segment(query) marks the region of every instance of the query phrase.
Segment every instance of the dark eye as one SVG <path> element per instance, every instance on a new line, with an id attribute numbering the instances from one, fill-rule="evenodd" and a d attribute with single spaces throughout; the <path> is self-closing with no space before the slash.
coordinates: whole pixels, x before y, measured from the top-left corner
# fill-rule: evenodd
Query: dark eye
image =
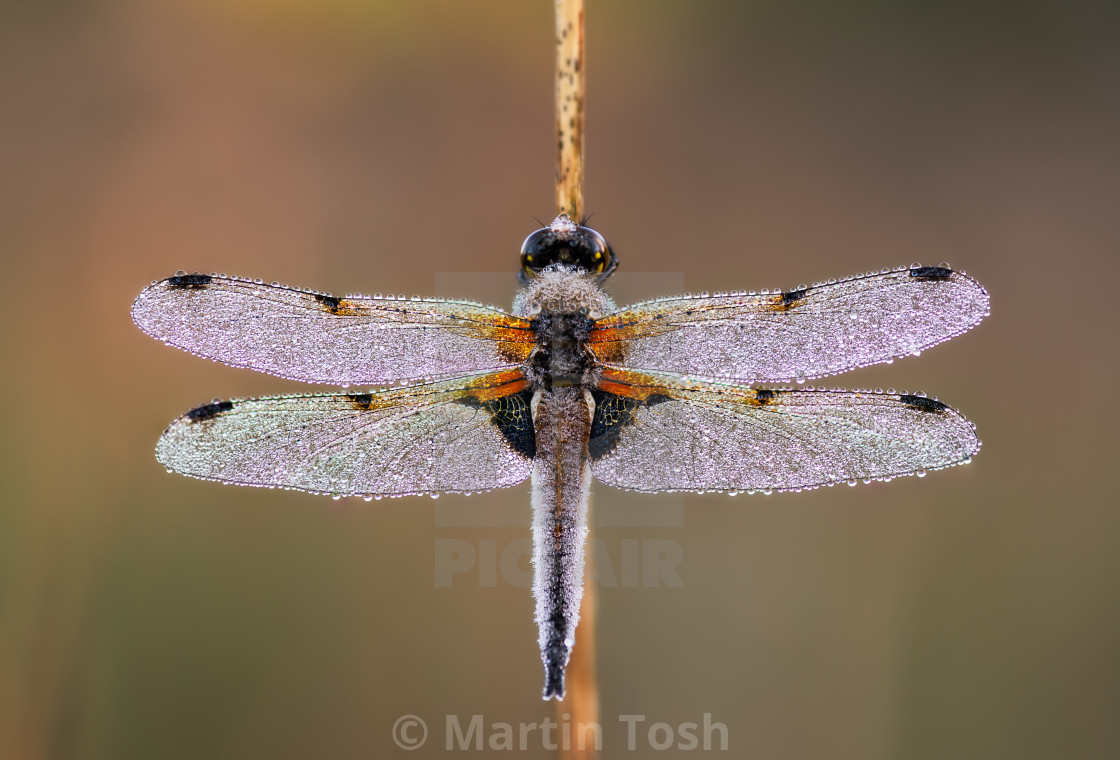
<path id="1" fill-rule="evenodd" d="M 525 282 L 536 276 L 546 268 L 556 265 L 600 275 L 601 279 L 609 276 L 617 266 L 617 262 L 609 246 L 601 235 L 592 229 L 577 225 L 566 216 L 560 215 L 550 226 L 537 230 L 528 236 L 522 246 L 520 279 Z"/>

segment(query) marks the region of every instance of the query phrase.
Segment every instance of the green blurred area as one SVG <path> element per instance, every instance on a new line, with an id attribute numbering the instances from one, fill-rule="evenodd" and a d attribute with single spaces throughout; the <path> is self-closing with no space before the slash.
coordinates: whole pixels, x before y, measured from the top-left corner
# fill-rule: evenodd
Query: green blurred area
<path id="1" fill-rule="evenodd" d="M 528 534 L 518 525 L 445 526 L 430 500 L 346 501 L 196 482 L 164 473 L 151 454 L 158 432 L 176 415 L 211 398 L 300 391 L 294 384 L 219 366 L 158 345 L 132 326 L 127 309 L 144 284 L 180 269 L 227 272 L 326 290 L 433 294 L 440 272 L 502 272 L 496 291 L 459 296 L 510 300 L 520 240 L 552 212 L 552 3 L 58 0 L 0 5 L 0 216 L 4 414 L 0 459 L 0 758 L 356 758 L 398 753 L 391 727 L 405 713 L 425 718 L 433 736 L 413 757 L 443 755 L 443 715 L 516 723 L 546 718 L 529 590 L 473 568 L 438 586 L 441 540 L 504 548 Z M 992 293 L 992 316 L 974 332 L 921 356 L 837 378 L 828 385 L 922 389 L 964 410 L 986 443 L 974 464 L 924 478 L 782 496 L 684 496 L 682 524 L 604 527 L 596 532 L 621 579 L 628 542 L 669 542 L 681 550 L 680 586 L 609 585 L 601 589 L 598 646 L 607 755 L 625 749 L 624 713 L 675 724 L 709 714 L 725 724 L 736 756 L 787 758 L 1089 758 L 1120 756 L 1120 502 L 1117 484 L 1116 342 L 1120 180 L 1120 43 L 1116 9 L 1093 3 L 675 3 L 635 1 L 588 4 L 587 205 L 629 272 L 666 273 L 691 290 L 785 287 L 899 264 L 948 262 L 976 276 Z M 528 517 L 527 487 L 482 496 L 442 498 L 443 510 Z M 675 508 L 681 498 L 634 496 L 595 486 L 596 503 Z"/>

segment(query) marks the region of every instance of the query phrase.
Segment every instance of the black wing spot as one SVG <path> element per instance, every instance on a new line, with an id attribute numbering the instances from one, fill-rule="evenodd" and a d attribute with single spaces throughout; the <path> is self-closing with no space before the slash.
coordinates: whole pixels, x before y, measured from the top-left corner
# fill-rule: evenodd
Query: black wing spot
<path id="1" fill-rule="evenodd" d="M 512 449 L 519 454 L 529 459 L 535 458 L 536 452 L 536 444 L 535 429 L 531 411 L 532 390 L 528 389 L 517 393 L 483 402 L 469 395 L 457 401 L 471 407 L 484 409 L 490 413 L 492 423 L 496 426 Z"/>
<path id="2" fill-rule="evenodd" d="M 199 422 L 212 419 L 223 413 L 230 411 L 234 406 L 231 401 L 220 401 L 201 406 L 187 412 L 185 416 L 190 422 Z"/>
<path id="3" fill-rule="evenodd" d="M 634 423 L 634 410 L 641 405 L 640 401 L 599 390 L 594 388 L 591 392 L 595 403 L 595 408 L 590 430 L 588 449 L 590 460 L 595 461 L 612 452 L 616 447 L 623 428 Z"/>
<path id="4" fill-rule="evenodd" d="M 337 311 L 341 303 L 342 299 L 332 296 L 319 294 L 315 294 L 314 297 L 319 303 L 325 306 L 332 311 Z"/>
<path id="5" fill-rule="evenodd" d="M 795 290 L 781 293 L 781 299 L 780 306 L 784 308 L 788 308 L 798 301 L 802 299 L 807 295 L 808 289 L 804 289 Z"/>
<path id="6" fill-rule="evenodd" d="M 915 267 L 910 269 L 910 276 L 914 278 L 925 280 L 943 280 L 947 279 L 953 274 L 953 270 L 943 267 Z"/>
<path id="7" fill-rule="evenodd" d="M 203 288 L 211 284 L 213 279 L 210 275 L 198 274 L 193 274 L 189 275 L 178 275 L 167 278 L 166 282 L 168 287 L 172 289 L 196 289 Z"/>
<path id="8" fill-rule="evenodd" d="M 364 410 L 369 410 L 372 404 L 372 394 L 368 393 L 363 394 L 348 394 L 344 396 L 345 399 L 359 409 Z"/>
<path id="9" fill-rule="evenodd" d="M 779 390 L 765 389 L 755 389 L 755 400 L 760 404 L 766 404 L 771 402 L 779 396 L 783 392 Z"/>
<path id="10" fill-rule="evenodd" d="M 944 412 L 950 409 L 947 405 L 937 400 L 922 396 L 903 394 L 899 398 L 902 403 L 915 409 L 922 411 L 936 413 Z"/>
<path id="11" fill-rule="evenodd" d="M 641 407 L 650 407 L 673 399 L 670 395 L 658 394 L 651 394 L 644 402 L 593 388 L 591 392 L 595 403 L 595 409 L 591 425 L 588 448 L 589 458 L 594 462 L 610 453 L 616 448 L 623 429 L 636 423 L 636 411 Z"/>

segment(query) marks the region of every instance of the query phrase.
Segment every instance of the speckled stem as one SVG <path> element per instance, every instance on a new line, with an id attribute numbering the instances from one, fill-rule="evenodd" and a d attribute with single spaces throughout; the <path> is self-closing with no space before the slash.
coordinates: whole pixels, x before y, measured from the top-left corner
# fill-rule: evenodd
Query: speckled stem
<path id="1" fill-rule="evenodd" d="M 584 208 L 583 197 L 583 154 L 585 73 L 584 52 L 583 0 L 556 0 L 557 67 L 556 72 L 556 131 L 558 150 L 556 193 L 558 213 L 563 213 L 579 223 L 582 218 Z"/>

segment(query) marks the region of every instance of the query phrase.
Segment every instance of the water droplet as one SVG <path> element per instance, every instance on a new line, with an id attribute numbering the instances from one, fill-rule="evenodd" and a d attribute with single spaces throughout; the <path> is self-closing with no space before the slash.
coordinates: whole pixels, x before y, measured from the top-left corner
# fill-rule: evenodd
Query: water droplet
<path id="1" fill-rule="evenodd" d="M 857 480 L 850 480 L 846 483 L 851 487 L 855 487 L 857 484 Z"/>
<path id="2" fill-rule="evenodd" d="M 332 494 L 331 498 L 335 501 L 339 501 L 342 498 L 340 494 Z"/>
<path id="3" fill-rule="evenodd" d="M 440 497 L 440 493 L 436 492 L 434 492 L 429 494 L 431 499 L 437 499 Z"/>

